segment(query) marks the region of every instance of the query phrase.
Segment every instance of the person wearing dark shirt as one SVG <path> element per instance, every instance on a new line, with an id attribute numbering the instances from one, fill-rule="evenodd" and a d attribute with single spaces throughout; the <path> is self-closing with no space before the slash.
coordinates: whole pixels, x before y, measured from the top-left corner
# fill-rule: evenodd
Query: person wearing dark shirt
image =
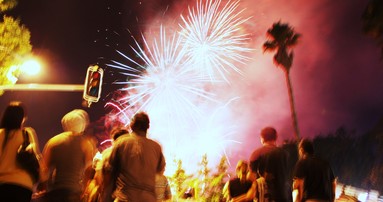
<path id="1" fill-rule="evenodd" d="M 253 201 L 254 196 L 253 192 L 252 192 L 248 191 L 252 188 L 253 184 L 252 181 L 247 179 L 248 169 L 248 165 L 247 161 L 239 160 L 236 167 L 236 177 L 232 179 L 229 180 L 225 185 L 223 189 L 223 194 L 226 199 L 226 201 L 234 201 L 249 202 Z M 250 193 L 253 194 L 251 197 Z"/>
<path id="2" fill-rule="evenodd" d="M 312 202 L 333 202 L 335 197 L 335 191 L 336 183 L 334 175 L 329 163 L 327 161 L 320 158 L 314 155 L 314 150 L 312 142 L 306 139 L 302 139 L 299 144 L 298 148 L 299 152 L 299 159 L 295 167 L 294 174 L 293 189 L 297 189 L 298 193 L 296 201 L 299 202 L 309 201 Z"/>
<path id="3" fill-rule="evenodd" d="M 251 155 L 249 162 L 251 170 L 259 182 L 262 181 L 262 187 L 258 189 L 263 191 L 257 193 L 257 198 L 262 201 L 287 202 L 292 201 L 291 190 L 289 186 L 288 177 L 288 168 L 287 155 L 285 151 L 281 148 L 277 147 L 276 143 L 277 139 L 277 132 L 275 128 L 271 127 L 266 127 L 261 131 L 260 135 L 262 146 L 254 151 Z"/>

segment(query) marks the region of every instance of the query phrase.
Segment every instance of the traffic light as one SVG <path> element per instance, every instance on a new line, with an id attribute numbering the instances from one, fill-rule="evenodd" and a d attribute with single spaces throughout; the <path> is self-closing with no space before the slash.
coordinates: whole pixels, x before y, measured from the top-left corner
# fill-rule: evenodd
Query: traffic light
<path id="1" fill-rule="evenodd" d="M 93 102 L 98 102 L 101 96 L 102 84 L 103 73 L 103 69 L 96 65 L 88 67 L 85 81 L 84 88 L 83 96 L 84 100 L 88 101 L 88 105 L 89 105 Z"/>

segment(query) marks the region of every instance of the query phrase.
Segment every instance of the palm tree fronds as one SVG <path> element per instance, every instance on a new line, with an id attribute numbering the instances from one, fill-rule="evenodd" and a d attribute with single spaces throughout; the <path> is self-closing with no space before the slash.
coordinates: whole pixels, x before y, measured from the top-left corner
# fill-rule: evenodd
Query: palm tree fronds
<path id="1" fill-rule="evenodd" d="M 272 51 L 276 50 L 278 46 L 277 46 L 278 44 L 274 41 L 266 41 L 263 45 L 263 52 Z"/>

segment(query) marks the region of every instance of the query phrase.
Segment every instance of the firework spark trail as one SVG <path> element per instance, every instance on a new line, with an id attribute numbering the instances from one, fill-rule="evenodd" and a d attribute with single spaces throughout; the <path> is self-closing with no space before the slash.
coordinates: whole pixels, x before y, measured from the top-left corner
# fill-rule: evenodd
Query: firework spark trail
<path id="1" fill-rule="evenodd" d="M 236 106 L 232 104 L 241 98 L 235 97 L 224 103 L 220 104 L 206 112 L 210 113 L 205 115 L 206 118 L 201 120 L 201 126 L 198 130 L 198 134 L 196 142 L 201 148 L 205 148 L 204 153 L 199 153 L 199 156 L 206 154 L 211 158 L 213 165 L 219 161 L 222 155 L 229 159 L 226 153 L 228 147 L 234 144 L 240 144 L 240 142 L 232 138 L 237 132 L 237 126 L 234 121 L 229 121 L 232 120 L 233 115 L 230 108 Z"/>
<path id="2" fill-rule="evenodd" d="M 183 38 L 183 42 L 188 55 L 194 63 L 193 68 L 198 68 L 201 73 L 207 75 L 212 81 L 222 79 L 229 83 L 227 75 L 233 71 L 240 74 L 242 73 L 235 63 L 243 64 L 250 59 L 244 55 L 252 50 L 246 47 L 246 41 L 249 39 L 247 34 L 241 34 L 241 27 L 249 18 L 243 20 L 240 16 L 243 10 L 237 11 L 238 7 L 239 1 L 229 2 L 220 10 L 221 0 L 214 1 L 210 0 L 203 4 L 201 0 L 197 2 L 197 7 L 193 9 L 189 7 L 189 12 L 187 17 L 181 16 L 183 23 L 180 34 Z"/>
<path id="3" fill-rule="evenodd" d="M 126 126 L 129 124 L 130 117 L 132 116 L 132 113 L 128 113 L 126 112 L 130 112 L 125 109 L 121 109 L 120 105 L 118 105 L 112 102 L 107 102 L 109 103 L 106 103 L 104 107 L 106 107 L 110 106 L 114 108 L 115 110 L 116 108 L 118 112 L 117 113 L 112 115 L 113 116 L 117 117 L 121 120 L 124 120 L 120 122 L 125 123 L 125 127 Z M 120 115 L 123 117 L 119 117 Z"/>
<path id="4" fill-rule="evenodd" d="M 137 48 L 132 48 L 145 65 L 142 65 L 120 52 L 119 53 L 143 70 L 138 74 L 135 68 L 116 61 L 108 66 L 127 71 L 122 73 L 133 78 L 126 82 L 118 82 L 118 84 L 127 84 L 128 86 L 121 89 L 122 90 L 135 93 L 129 93 L 129 96 L 122 98 L 123 102 L 133 106 L 140 105 L 139 110 L 152 111 L 159 106 L 173 112 L 176 110 L 178 114 L 187 114 L 195 120 L 199 117 L 194 116 L 198 113 L 198 108 L 194 105 L 193 100 L 201 98 L 212 101 L 213 94 L 206 91 L 201 88 L 202 84 L 209 82 L 190 68 L 184 68 L 190 64 L 184 54 L 184 50 L 180 45 L 180 39 L 174 33 L 169 41 L 165 31 L 162 27 L 160 33 L 160 40 L 154 40 L 153 45 L 149 45 L 145 37 L 143 37 L 146 52 L 136 42 Z"/>

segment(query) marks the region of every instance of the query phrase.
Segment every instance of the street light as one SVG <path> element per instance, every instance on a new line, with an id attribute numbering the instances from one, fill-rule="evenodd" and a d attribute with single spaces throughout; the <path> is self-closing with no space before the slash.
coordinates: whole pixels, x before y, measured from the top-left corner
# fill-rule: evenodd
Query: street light
<path id="1" fill-rule="evenodd" d="M 24 73 L 25 73 L 29 75 L 37 75 L 39 72 L 40 74 L 41 66 L 40 62 L 35 59 L 31 59 L 26 61 L 21 65 L 21 67 L 20 68 L 23 74 Z"/>

